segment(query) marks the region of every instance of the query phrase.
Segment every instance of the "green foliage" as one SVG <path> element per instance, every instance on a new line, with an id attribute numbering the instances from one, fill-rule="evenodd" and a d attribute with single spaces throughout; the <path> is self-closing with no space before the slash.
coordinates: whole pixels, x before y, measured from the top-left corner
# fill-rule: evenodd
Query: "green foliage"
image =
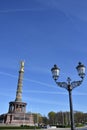
<path id="1" fill-rule="evenodd" d="M 83 127 L 85 125 L 80 123 L 75 125 L 77 127 Z"/>
<path id="2" fill-rule="evenodd" d="M 52 111 L 48 113 L 49 121 L 50 126 L 51 125 L 55 125 L 56 121 L 55 123 L 56 113 Z"/>
<path id="3" fill-rule="evenodd" d="M 49 126 L 50 125 L 56 125 L 58 127 L 70 127 L 70 112 L 63 112 L 61 111 L 56 113 L 52 111 L 48 113 Z M 80 112 L 78 111 L 74 111 L 74 118 L 75 126 L 79 127 L 87 123 L 87 113 Z"/>
<path id="4" fill-rule="evenodd" d="M 12 129 L 10 130 L 17 129 L 15 130 L 22 129 L 40 129 L 40 127 L 34 126 L 20 125 L 22 126 L 0 126 L 0 129 L 5 129 L 3 130 Z"/>

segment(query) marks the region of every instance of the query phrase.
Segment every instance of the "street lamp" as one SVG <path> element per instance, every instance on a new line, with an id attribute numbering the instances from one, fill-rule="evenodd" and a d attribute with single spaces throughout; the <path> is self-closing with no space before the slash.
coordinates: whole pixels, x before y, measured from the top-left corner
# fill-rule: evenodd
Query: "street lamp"
<path id="1" fill-rule="evenodd" d="M 75 129 L 74 122 L 73 106 L 72 101 L 72 91 L 75 87 L 80 86 L 83 81 L 83 80 L 85 76 L 85 66 L 80 62 L 79 62 L 77 67 L 76 68 L 78 72 L 79 77 L 80 75 L 81 80 L 77 81 L 73 81 L 72 83 L 70 77 L 67 78 L 67 82 L 57 82 L 57 80 L 59 76 L 60 70 L 57 66 L 56 63 L 52 69 L 51 68 L 53 78 L 58 86 L 66 89 L 69 93 L 69 98 L 70 108 L 70 112 L 71 126 L 71 130 L 74 130 Z"/>

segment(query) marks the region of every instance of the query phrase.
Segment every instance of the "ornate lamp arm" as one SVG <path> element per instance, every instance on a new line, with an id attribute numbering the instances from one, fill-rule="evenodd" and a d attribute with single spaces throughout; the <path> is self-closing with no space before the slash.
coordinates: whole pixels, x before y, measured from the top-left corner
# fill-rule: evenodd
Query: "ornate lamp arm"
<path id="1" fill-rule="evenodd" d="M 56 83 L 59 87 L 67 89 L 68 85 L 66 82 L 56 82 Z"/>
<path id="2" fill-rule="evenodd" d="M 74 81 L 70 83 L 71 82 L 65 83 L 67 82 L 56 82 L 56 83 L 59 87 L 64 88 L 68 90 L 70 86 L 71 88 L 70 87 L 71 90 L 77 87 L 78 86 L 80 86 L 83 81 L 84 80 L 80 80 L 78 81 Z"/>
<path id="3" fill-rule="evenodd" d="M 72 89 L 77 88 L 75 87 L 80 86 L 83 81 L 84 80 L 78 80 L 80 81 L 75 81 L 71 82 Z"/>

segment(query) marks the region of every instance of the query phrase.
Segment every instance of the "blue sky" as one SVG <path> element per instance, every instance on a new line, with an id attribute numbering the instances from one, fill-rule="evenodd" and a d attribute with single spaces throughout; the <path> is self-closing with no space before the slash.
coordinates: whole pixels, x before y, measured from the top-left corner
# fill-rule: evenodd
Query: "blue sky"
<path id="1" fill-rule="evenodd" d="M 26 111 L 37 112 L 41 113 L 43 115 L 47 115 L 51 110 L 56 112 L 61 111 L 69 111 L 69 107 L 68 92 L 65 90 L 57 86 L 52 78 L 51 69 L 55 63 L 60 69 L 60 74 L 59 81 L 66 81 L 67 77 L 70 76 L 72 80 L 78 80 L 80 79 L 75 68 L 80 60 L 86 67 L 87 65 L 87 7 L 87 1 L 77 0 L 18 0 L 0 0 L 0 114 L 8 112 L 9 102 L 15 100 L 16 94 L 17 85 L 18 77 L 18 73 L 21 59 L 25 61 L 25 70 L 23 84 L 23 102 L 27 102 Z M 86 102 L 87 92 L 87 76 L 86 76 L 83 83 L 77 88 L 73 90 L 73 104 L 74 110 L 82 111 L 83 112 L 87 112 L 87 106 Z"/>

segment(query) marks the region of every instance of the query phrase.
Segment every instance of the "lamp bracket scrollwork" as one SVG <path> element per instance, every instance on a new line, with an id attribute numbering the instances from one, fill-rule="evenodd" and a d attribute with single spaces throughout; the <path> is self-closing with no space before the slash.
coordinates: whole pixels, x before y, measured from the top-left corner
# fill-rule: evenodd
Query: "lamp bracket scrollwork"
<path id="1" fill-rule="evenodd" d="M 78 86 L 80 86 L 83 80 L 79 80 L 81 81 L 74 81 L 70 83 L 69 81 L 69 83 L 63 82 L 56 82 L 56 83 L 59 87 L 64 88 L 68 90 L 71 90 Z"/>

